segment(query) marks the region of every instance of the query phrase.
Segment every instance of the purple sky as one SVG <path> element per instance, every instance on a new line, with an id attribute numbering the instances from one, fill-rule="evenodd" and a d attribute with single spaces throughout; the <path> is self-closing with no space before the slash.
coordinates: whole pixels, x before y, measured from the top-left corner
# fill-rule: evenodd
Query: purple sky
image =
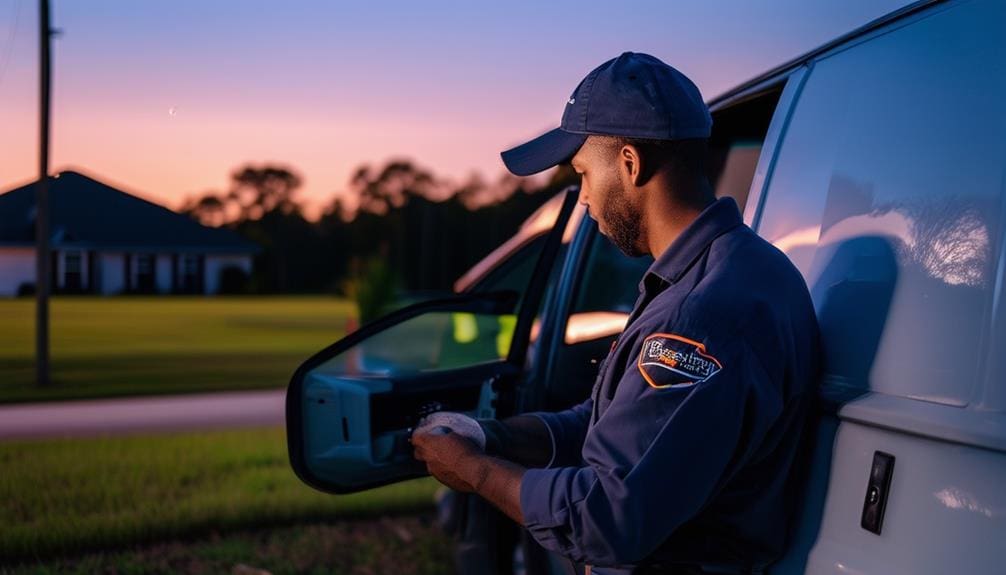
<path id="1" fill-rule="evenodd" d="M 756 1 L 737 0 L 616 2 L 370 2 L 366 3 L 179 0 L 168 2 L 117 0 L 53 0 L 53 25 L 64 32 L 54 43 L 53 169 L 75 167 L 174 208 L 188 195 L 226 187 L 230 171 L 246 162 L 279 162 L 298 169 L 306 181 L 300 197 L 317 206 L 345 187 L 351 170 L 362 163 L 378 164 L 392 157 L 406 157 L 458 181 L 476 170 L 493 180 L 504 170 L 497 152 L 557 125 L 567 95 L 591 68 L 627 49 L 655 54 L 691 77 L 708 99 L 742 81 L 905 4 L 904 0 Z M 0 0 L 0 191 L 33 179 L 37 171 L 37 1 Z"/>

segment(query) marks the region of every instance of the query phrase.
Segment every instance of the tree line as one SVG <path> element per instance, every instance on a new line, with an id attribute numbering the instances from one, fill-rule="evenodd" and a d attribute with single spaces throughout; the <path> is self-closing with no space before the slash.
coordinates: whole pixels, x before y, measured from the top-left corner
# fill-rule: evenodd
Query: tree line
<path id="1" fill-rule="evenodd" d="M 521 223 L 554 193 L 577 180 L 571 169 L 561 167 L 545 184 L 535 186 L 529 180 L 506 176 L 490 184 L 477 175 L 457 185 L 407 160 L 391 160 L 380 166 L 363 165 L 353 172 L 347 194 L 334 196 L 315 222 L 305 217 L 303 203 L 296 197 L 303 181 L 295 169 L 277 164 L 246 165 L 233 172 L 228 190 L 209 192 L 188 200 L 180 210 L 208 226 L 229 228 L 260 246 L 250 277 L 227 281 L 227 291 L 254 293 L 347 293 L 354 279 L 373 274 L 375 265 L 386 270 L 387 284 L 406 292 L 451 290 L 454 281 L 473 264 L 515 233 Z"/>

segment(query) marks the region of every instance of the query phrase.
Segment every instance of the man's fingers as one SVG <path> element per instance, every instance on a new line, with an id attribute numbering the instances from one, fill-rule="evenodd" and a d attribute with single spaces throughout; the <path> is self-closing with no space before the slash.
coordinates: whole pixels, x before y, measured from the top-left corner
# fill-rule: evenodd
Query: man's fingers
<path id="1" fill-rule="evenodd" d="M 425 448 L 421 445 L 414 445 L 414 457 L 419 460 L 426 461 L 427 457 L 426 456 L 426 452 Z"/>
<path id="2" fill-rule="evenodd" d="M 451 460 L 471 450 L 479 450 L 478 446 L 474 442 L 467 438 L 459 435 L 446 426 L 439 426 L 413 433 L 411 440 L 415 459 L 423 461 L 438 460 Z"/>

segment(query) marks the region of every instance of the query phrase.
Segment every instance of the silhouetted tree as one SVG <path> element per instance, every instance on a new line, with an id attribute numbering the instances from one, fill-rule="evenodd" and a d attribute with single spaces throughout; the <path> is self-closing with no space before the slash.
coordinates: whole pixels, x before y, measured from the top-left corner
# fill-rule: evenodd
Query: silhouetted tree
<path id="1" fill-rule="evenodd" d="M 219 196 L 212 192 L 210 192 L 203 196 L 198 198 L 191 198 L 186 201 L 181 208 L 180 212 L 192 216 L 204 225 L 215 227 L 221 226 L 228 222 L 226 211 L 227 205 L 227 198 Z"/>
<path id="2" fill-rule="evenodd" d="M 459 185 L 453 185 L 407 160 L 392 160 L 379 167 L 365 165 L 352 172 L 347 196 L 338 194 L 316 223 L 305 219 L 295 197 L 302 180 L 290 169 L 277 166 L 245 166 L 232 173 L 233 183 L 226 194 L 209 193 L 185 204 L 183 210 L 206 225 L 227 225 L 263 248 L 256 258 L 247 290 L 255 293 L 318 292 L 344 291 L 351 272 L 351 262 L 367 262 L 378 258 L 389 268 L 404 289 L 448 291 L 463 272 L 514 233 L 523 221 L 556 191 L 577 180 L 570 168 L 560 168 L 544 186 L 530 186 L 528 180 L 506 175 L 491 184 L 475 173 Z"/>
<path id="3" fill-rule="evenodd" d="M 436 179 L 430 172 L 414 165 L 409 160 L 392 160 L 379 170 L 374 170 L 368 165 L 362 166 L 356 170 L 350 180 L 350 192 L 358 197 L 360 210 L 382 215 L 394 208 L 400 208 L 413 196 L 431 196 L 445 184 Z"/>
<path id="4" fill-rule="evenodd" d="M 287 214 L 300 209 L 293 196 L 302 183 L 300 176 L 285 167 L 266 165 L 259 167 L 248 165 L 232 173 L 232 186 L 226 196 L 238 206 L 241 220 L 257 219 L 272 211 L 277 210 Z"/>

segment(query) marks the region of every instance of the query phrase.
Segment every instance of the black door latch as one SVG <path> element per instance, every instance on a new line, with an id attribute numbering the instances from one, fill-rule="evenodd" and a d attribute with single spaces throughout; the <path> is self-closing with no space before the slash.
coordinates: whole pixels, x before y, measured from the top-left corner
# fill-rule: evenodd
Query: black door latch
<path id="1" fill-rule="evenodd" d="M 864 503 L 861 520 L 861 526 L 865 529 L 879 535 L 881 531 L 895 460 L 893 455 L 879 451 L 875 451 Z"/>

